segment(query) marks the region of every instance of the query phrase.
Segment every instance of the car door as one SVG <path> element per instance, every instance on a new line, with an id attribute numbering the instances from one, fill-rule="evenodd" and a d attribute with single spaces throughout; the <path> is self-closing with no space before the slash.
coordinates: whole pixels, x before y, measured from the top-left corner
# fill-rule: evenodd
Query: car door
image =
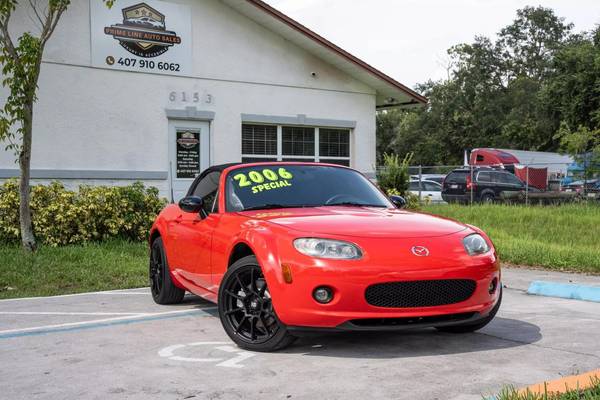
<path id="1" fill-rule="evenodd" d="M 500 173 L 500 178 L 505 190 L 511 192 L 524 190 L 524 185 L 522 181 L 518 179 L 515 175 L 505 172 Z"/>
<path id="2" fill-rule="evenodd" d="M 435 182 L 431 181 L 423 181 L 422 186 L 424 190 L 425 195 L 429 197 L 430 201 L 433 203 L 438 203 L 443 202 L 441 195 L 441 186 Z"/>
<path id="3" fill-rule="evenodd" d="M 477 198 L 481 198 L 482 194 L 485 192 L 490 192 L 490 190 L 494 192 L 494 197 L 498 198 L 499 192 L 502 190 L 497 190 L 497 182 L 494 182 L 495 176 L 496 173 L 491 171 L 480 171 L 477 175 Z"/>
<path id="4" fill-rule="evenodd" d="M 506 179 L 503 178 L 504 173 L 502 172 L 492 171 L 494 172 L 490 172 L 491 184 L 490 188 L 494 191 L 494 195 L 497 199 L 501 198 L 502 192 L 507 190 L 507 184 Z"/>
<path id="5" fill-rule="evenodd" d="M 218 192 L 220 171 L 212 171 L 195 183 L 190 192 L 193 196 L 201 197 L 204 201 L 204 212 L 199 214 L 182 212 L 176 219 L 177 227 L 177 237 L 175 241 L 175 248 L 178 272 L 182 277 L 196 285 L 206 289 L 211 285 L 211 258 L 212 236 L 219 220 L 217 196 Z"/>
<path id="6" fill-rule="evenodd" d="M 409 184 L 409 191 L 416 196 L 419 196 L 419 191 L 421 196 L 420 200 L 424 201 L 432 201 L 432 196 L 434 195 L 426 190 L 424 183 L 426 182 L 422 181 L 420 182 L 418 181 L 411 181 Z M 441 196 L 441 191 L 440 193 L 440 198 Z"/>

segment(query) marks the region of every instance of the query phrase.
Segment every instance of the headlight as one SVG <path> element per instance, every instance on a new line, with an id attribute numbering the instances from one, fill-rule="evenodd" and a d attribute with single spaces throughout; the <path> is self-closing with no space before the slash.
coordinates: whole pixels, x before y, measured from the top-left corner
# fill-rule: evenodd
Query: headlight
<path id="1" fill-rule="evenodd" d="M 349 260 L 354 259 L 359 259 L 362 257 L 362 253 L 359 247 L 351 243 L 336 240 L 312 238 L 300 238 L 293 241 L 294 246 L 299 252 L 312 257 L 334 259 L 345 259 Z"/>
<path id="2" fill-rule="evenodd" d="M 473 234 L 464 238 L 463 242 L 465 249 L 469 255 L 474 256 L 472 255 L 477 255 L 485 253 L 489 251 L 490 247 L 485 239 L 481 235 L 477 234 Z"/>

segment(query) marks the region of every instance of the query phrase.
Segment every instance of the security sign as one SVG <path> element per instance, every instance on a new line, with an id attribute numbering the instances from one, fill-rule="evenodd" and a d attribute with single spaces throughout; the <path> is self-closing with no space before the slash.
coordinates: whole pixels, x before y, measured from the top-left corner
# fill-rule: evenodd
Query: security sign
<path id="1" fill-rule="evenodd" d="M 112 9 L 108 9 L 103 2 L 90 0 L 92 16 L 92 63 L 99 67 L 130 70 L 142 72 L 170 74 L 189 74 L 191 69 L 191 14 L 188 6 L 152 0 L 142 2 L 127 0 L 116 2 Z"/>

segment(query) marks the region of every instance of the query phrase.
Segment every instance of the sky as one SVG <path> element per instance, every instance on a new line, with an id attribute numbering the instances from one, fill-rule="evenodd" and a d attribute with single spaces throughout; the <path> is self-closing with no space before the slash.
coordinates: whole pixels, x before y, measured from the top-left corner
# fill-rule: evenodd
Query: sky
<path id="1" fill-rule="evenodd" d="M 339 46 L 410 87 L 430 79 L 440 79 L 446 77 L 448 61 L 447 49 L 455 44 L 471 42 L 477 34 L 493 38 L 501 28 L 511 23 L 516 16 L 516 10 L 528 5 L 535 6 L 540 5 L 554 9 L 557 15 L 575 24 L 574 31 L 590 30 L 600 22 L 600 0 L 541 0 L 533 1 L 511 0 L 267 0 L 268 3 Z"/>

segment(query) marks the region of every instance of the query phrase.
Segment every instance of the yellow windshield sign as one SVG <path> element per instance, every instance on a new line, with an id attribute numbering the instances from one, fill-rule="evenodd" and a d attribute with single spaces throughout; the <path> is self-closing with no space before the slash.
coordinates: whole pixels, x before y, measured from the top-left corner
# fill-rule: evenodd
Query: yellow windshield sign
<path id="1" fill-rule="evenodd" d="M 281 167 L 276 172 L 271 169 L 266 168 L 262 170 L 253 170 L 247 173 L 240 173 L 233 176 L 233 178 L 237 183 L 240 188 L 250 187 L 253 194 L 256 194 L 264 191 L 283 188 L 292 186 L 291 180 L 293 179 L 293 174 L 286 170 L 285 168 Z"/>

